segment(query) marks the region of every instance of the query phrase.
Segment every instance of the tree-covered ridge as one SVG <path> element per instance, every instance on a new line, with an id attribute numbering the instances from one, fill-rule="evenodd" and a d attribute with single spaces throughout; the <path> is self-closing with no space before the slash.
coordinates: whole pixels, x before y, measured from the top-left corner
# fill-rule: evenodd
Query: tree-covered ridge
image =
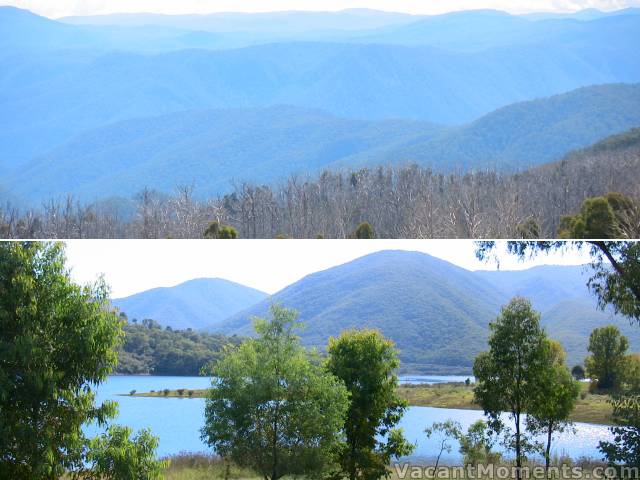
<path id="1" fill-rule="evenodd" d="M 145 187 L 167 192 L 177 185 L 197 184 L 198 198 L 228 193 L 234 180 L 269 185 L 292 174 L 314 175 L 327 169 L 374 167 L 380 165 L 401 165 L 411 162 L 443 173 L 491 168 L 508 171 L 515 171 L 558 159 L 574 149 L 585 147 L 609 135 L 616 134 L 640 124 L 640 84 L 613 84 L 587 87 L 550 97 L 509 105 L 462 126 L 444 127 L 424 121 L 400 119 L 375 120 L 342 118 L 322 111 L 299 107 L 280 106 L 248 109 L 194 110 L 119 122 L 86 132 L 17 169 L 6 180 L 12 192 L 28 203 L 70 193 L 81 199 L 128 195 Z"/>
<path id="2" fill-rule="evenodd" d="M 619 134 L 610 136 L 586 148 L 577 150 L 567 155 L 565 160 L 578 160 L 582 157 L 592 156 L 602 154 L 609 154 L 635 148 L 637 149 L 640 144 L 640 127 L 625 131 Z"/>
<path id="3" fill-rule="evenodd" d="M 396 343 L 404 372 L 416 373 L 468 374 L 475 355 L 482 350 L 489 333 L 488 326 L 501 305 L 516 295 L 524 295 L 531 299 L 534 308 L 541 312 L 541 322 L 551 338 L 560 342 L 567 351 L 570 364 L 582 363 L 587 353 L 588 338 L 591 331 L 604 323 L 613 323 L 630 338 L 633 351 L 640 350 L 640 332 L 623 317 L 598 310 L 595 299 L 586 287 L 591 272 L 583 266 L 544 266 L 518 271 L 469 271 L 437 258 L 419 252 L 397 251 L 382 251 L 359 258 L 351 262 L 309 275 L 245 311 L 231 317 L 220 325 L 211 327 L 210 331 L 242 335 L 251 335 L 251 317 L 264 315 L 273 301 L 298 309 L 306 327 L 301 334 L 303 344 L 323 348 L 328 338 L 350 328 L 376 328 Z"/>
<path id="4" fill-rule="evenodd" d="M 231 194 L 200 201 L 191 188 L 178 188 L 172 195 L 147 189 L 130 198 L 113 198 L 87 203 L 78 202 L 73 198 L 48 202 L 44 207 L 24 210 L 12 205 L 0 206 L 0 237 L 12 238 L 201 238 L 213 220 L 235 228 L 239 238 L 318 238 L 348 238 L 362 222 L 371 223 L 378 238 L 557 238 L 562 216 L 578 212 L 586 198 L 600 196 L 616 190 L 640 202 L 640 141 L 632 131 L 624 142 L 613 141 L 615 148 L 590 148 L 572 153 L 560 160 L 515 174 L 508 174 L 492 169 L 446 175 L 416 165 L 352 170 L 325 171 L 316 177 L 292 176 L 275 186 L 238 183 Z"/>
<path id="5" fill-rule="evenodd" d="M 453 125 L 463 124 L 509 104 L 546 97 L 589 85 L 640 81 L 640 68 L 634 46 L 638 43 L 639 15 L 616 15 L 591 21 L 564 19 L 538 22 L 495 12 L 463 12 L 457 15 L 428 18 L 407 27 L 380 32 L 360 32 L 360 38 L 346 38 L 333 30 L 311 40 L 300 33 L 269 38 L 251 35 L 251 28 L 233 36 L 247 41 L 244 48 L 232 48 L 216 34 L 201 31 L 127 28 L 71 26 L 11 8 L 0 11 L 0 52 L 8 58 L 1 80 L 6 93 L 0 101 L 0 124 L 8 128 L 0 134 L 0 153 L 4 169 L 14 169 L 90 130 L 124 120 L 140 119 L 196 109 L 259 108 L 287 105 L 324 110 L 334 115 L 371 120 L 403 118 Z"/>
<path id="6" fill-rule="evenodd" d="M 237 345 L 242 341 L 241 337 L 198 332 L 191 329 L 183 330 L 173 330 L 169 327 L 165 329 L 152 319 L 146 319 L 141 322 L 133 321 L 126 323 L 123 328 L 124 332 L 124 342 L 119 351 L 119 360 L 114 373 L 126 374 L 184 375 L 189 376 L 200 375 L 202 367 L 221 358 L 223 348 L 228 345 Z"/>

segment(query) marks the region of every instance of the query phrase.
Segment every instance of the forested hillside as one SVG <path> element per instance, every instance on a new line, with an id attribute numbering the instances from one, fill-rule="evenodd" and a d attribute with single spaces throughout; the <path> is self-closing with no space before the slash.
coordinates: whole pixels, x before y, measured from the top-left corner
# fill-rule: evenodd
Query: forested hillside
<path id="1" fill-rule="evenodd" d="M 203 278 L 188 281 L 172 287 L 165 287 L 149 290 L 126 297 L 112 300 L 112 304 L 120 310 L 126 313 L 129 318 L 141 321 L 145 319 L 152 319 L 160 323 L 164 327 L 169 326 L 175 329 L 199 329 L 219 323 L 234 314 L 251 306 L 267 297 L 265 293 L 227 280 L 214 278 Z"/>
<path id="2" fill-rule="evenodd" d="M 379 329 L 396 343 L 405 370 L 414 373 L 469 373 L 475 355 L 485 348 L 489 322 L 495 319 L 501 307 L 516 295 L 530 296 L 534 308 L 542 314 L 541 322 L 551 336 L 561 342 L 567 351 L 570 364 L 581 363 L 586 355 L 589 336 L 593 328 L 611 323 L 619 327 L 630 339 L 633 350 L 640 350 L 640 331 L 625 319 L 597 309 L 596 300 L 585 287 L 590 273 L 581 267 L 542 267 L 516 272 L 471 272 L 422 253 L 401 251 L 385 251 L 366 256 L 343 265 L 310 275 L 277 293 L 270 298 L 208 330 L 227 334 L 252 335 L 250 317 L 265 315 L 271 303 L 276 302 L 298 310 L 306 326 L 301 334 L 304 344 L 323 348 L 330 336 L 337 336 L 343 329 L 368 327 Z"/>
<path id="3" fill-rule="evenodd" d="M 465 43 L 470 28 L 452 30 L 462 36 L 447 49 L 428 44 L 412 46 L 382 42 L 360 43 L 352 41 L 303 41 L 299 39 L 215 50 L 186 48 L 143 54 L 134 45 L 130 50 L 98 40 L 87 41 L 97 27 L 77 27 L 39 18 L 23 11 L 0 10 L 2 22 L 12 27 L 0 36 L 6 67 L 0 75 L 0 84 L 5 92 L 0 98 L 0 154 L 4 167 L 16 168 L 38 155 L 46 153 L 86 131 L 115 122 L 194 109 L 234 108 L 259 108 L 283 104 L 322 109 L 334 115 L 370 120 L 394 118 L 417 119 L 446 124 L 463 124 L 509 104 L 557 94 L 587 85 L 640 81 L 640 63 L 633 47 L 638 43 L 640 15 L 619 15 L 591 21 L 557 20 L 557 33 L 532 32 L 525 42 L 495 32 L 506 44 L 469 52 L 454 49 L 456 42 Z M 29 47 L 31 41 L 50 34 L 54 37 L 38 48 Z M 54 41 L 58 35 L 69 36 L 84 48 Z M 485 25 L 486 15 L 470 16 L 470 25 Z M 514 19 L 503 15 L 507 24 Z M 120 38 L 120 31 L 111 35 Z"/>
<path id="4" fill-rule="evenodd" d="M 382 238 L 513 238 L 523 236 L 522 225 L 533 222 L 538 230 L 527 234 L 556 239 L 561 216 L 578 212 L 585 199 L 617 190 L 640 202 L 640 130 L 634 130 L 606 139 L 592 147 L 571 153 L 562 159 L 518 174 L 504 174 L 491 169 L 467 174 L 444 175 L 416 166 L 324 172 L 317 177 L 293 176 L 273 186 L 237 182 L 231 194 L 204 201 L 197 199 L 190 188 L 178 188 L 173 194 L 144 190 L 129 198 L 118 197 L 96 202 L 78 202 L 71 198 L 61 201 L 53 199 L 41 208 L 21 210 L 14 205 L 0 205 L 0 234 L 6 238 L 201 238 L 212 219 L 236 228 L 240 238 L 273 238 L 281 236 L 296 238 L 347 238 L 363 220 L 373 225 L 376 236 Z"/>
<path id="5" fill-rule="evenodd" d="M 113 195 L 124 196 L 147 187 L 167 192 L 177 185 L 196 185 L 196 195 L 202 198 L 229 192 L 233 180 L 255 183 L 273 183 L 292 174 L 315 174 L 324 169 L 417 163 L 443 173 L 491 167 L 500 170 L 516 170 L 555 159 L 576 148 L 584 147 L 611 134 L 619 133 L 640 124 L 640 84 L 617 84 L 584 88 L 557 96 L 508 106 L 481 118 L 466 126 L 445 128 L 425 122 L 402 120 L 368 121 L 341 118 L 319 111 L 290 107 L 274 107 L 263 109 L 192 111 L 121 122 L 86 133 L 30 163 L 8 177 L 8 182 L 22 198 L 41 201 L 71 193 L 84 201 Z"/>
<path id="6" fill-rule="evenodd" d="M 242 339 L 237 337 L 227 337 L 223 335 L 198 332 L 191 330 L 174 330 L 162 327 L 155 321 L 146 318 L 146 320 L 127 323 L 124 327 L 124 343 L 119 352 L 119 360 L 116 369 L 116 373 L 123 374 L 186 375 L 199 375 L 202 367 L 220 358 L 224 345 L 238 345 Z"/>
<path id="7" fill-rule="evenodd" d="M 636 140 L 607 149 L 568 153 L 640 125 L 640 58 L 635 51 L 640 41 L 639 9 L 604 12 L 590 10 L 568 15 L 516 15 L 484 10 L 429 16 L 415 16 L 365 10 L 191 16 L 121 15 L 53 21 L 13 7 L 0 8 L 0 90 L 0 236 L 12 238 L 138 237 L 147 238 L 200 238 L 212 220 L 233 227 L 241 238 L 345 238 L 362 222 L 371 223 L 378 238 L 557 236 L 561 216 L 576 213 L 586 198 L 616 191 L 640 199 Z"/>

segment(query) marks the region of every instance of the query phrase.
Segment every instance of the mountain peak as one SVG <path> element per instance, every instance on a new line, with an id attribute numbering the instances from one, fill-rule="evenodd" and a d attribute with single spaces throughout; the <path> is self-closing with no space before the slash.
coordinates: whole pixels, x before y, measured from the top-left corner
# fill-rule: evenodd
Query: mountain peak
<path id="1" fill-rule="evenodd" d="M 181 283 L 172 287 L 159 287 L 122 298 L 112 300 L 112 304 L 117 307 L 130 318 L 152 318 L 164 326 L 170 326 L 176 329 L 183 329 L 187 328 L 200 329 L 207 325 L 215 324 L 236 313 L 266 298 L 267 294 L 258 290 L 221 278 L 196 278 Z"/>

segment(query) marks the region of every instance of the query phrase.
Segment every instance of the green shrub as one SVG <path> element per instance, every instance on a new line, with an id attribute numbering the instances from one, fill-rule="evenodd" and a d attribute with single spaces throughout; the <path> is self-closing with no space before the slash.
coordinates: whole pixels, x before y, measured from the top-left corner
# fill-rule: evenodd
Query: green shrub
<path id="1" fill-rule="evenodd" d="M 168 467 L 168 462 L 154 459 L 158 443 L 157 437 L 152 436 L 149 430 L 143 429 L 131 438 L 132 429 L 126 427 L 115 425 L 110 427 L 106 433 L 90 441 L 87 459 L 91 466 L 89 474 L 87 478 L 93 480 L 153 480 L 162 478 L 162 470 Z"/>

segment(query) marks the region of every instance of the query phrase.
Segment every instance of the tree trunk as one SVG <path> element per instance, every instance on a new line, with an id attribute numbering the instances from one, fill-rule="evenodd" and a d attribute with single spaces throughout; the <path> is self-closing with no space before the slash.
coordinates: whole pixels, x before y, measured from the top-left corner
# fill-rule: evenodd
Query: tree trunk
<path id="1" fill-rule="evenodd" d="M 521 480 L 521 469 L 522 465 L 521 458 L 521 445 L 520 422 L 520 413 L 518 412 L 515 416 L 516 438 L 516 443 L 515 447 L 516 451 L 516 479 Z"/>
<path id="2" fill-rule="evenodd" d="M 443 440 L 442 445 L 441 443 L 441 448 L 436 461 L 434 470 L 437 472 L 438 467 L 440 458 L 441 458 L 441 455 L 444 449 L 444 444 L 446 440 Z"/>
<path id="3" fill-rule="evenodd" d="M 545 478 L 548 478 L 548 473 L 550 465 L 550 452 L 552 439 L 553 427 L 551 421 L 548 425 L 547 436 L 547 442 L 545 454 Z"/>

